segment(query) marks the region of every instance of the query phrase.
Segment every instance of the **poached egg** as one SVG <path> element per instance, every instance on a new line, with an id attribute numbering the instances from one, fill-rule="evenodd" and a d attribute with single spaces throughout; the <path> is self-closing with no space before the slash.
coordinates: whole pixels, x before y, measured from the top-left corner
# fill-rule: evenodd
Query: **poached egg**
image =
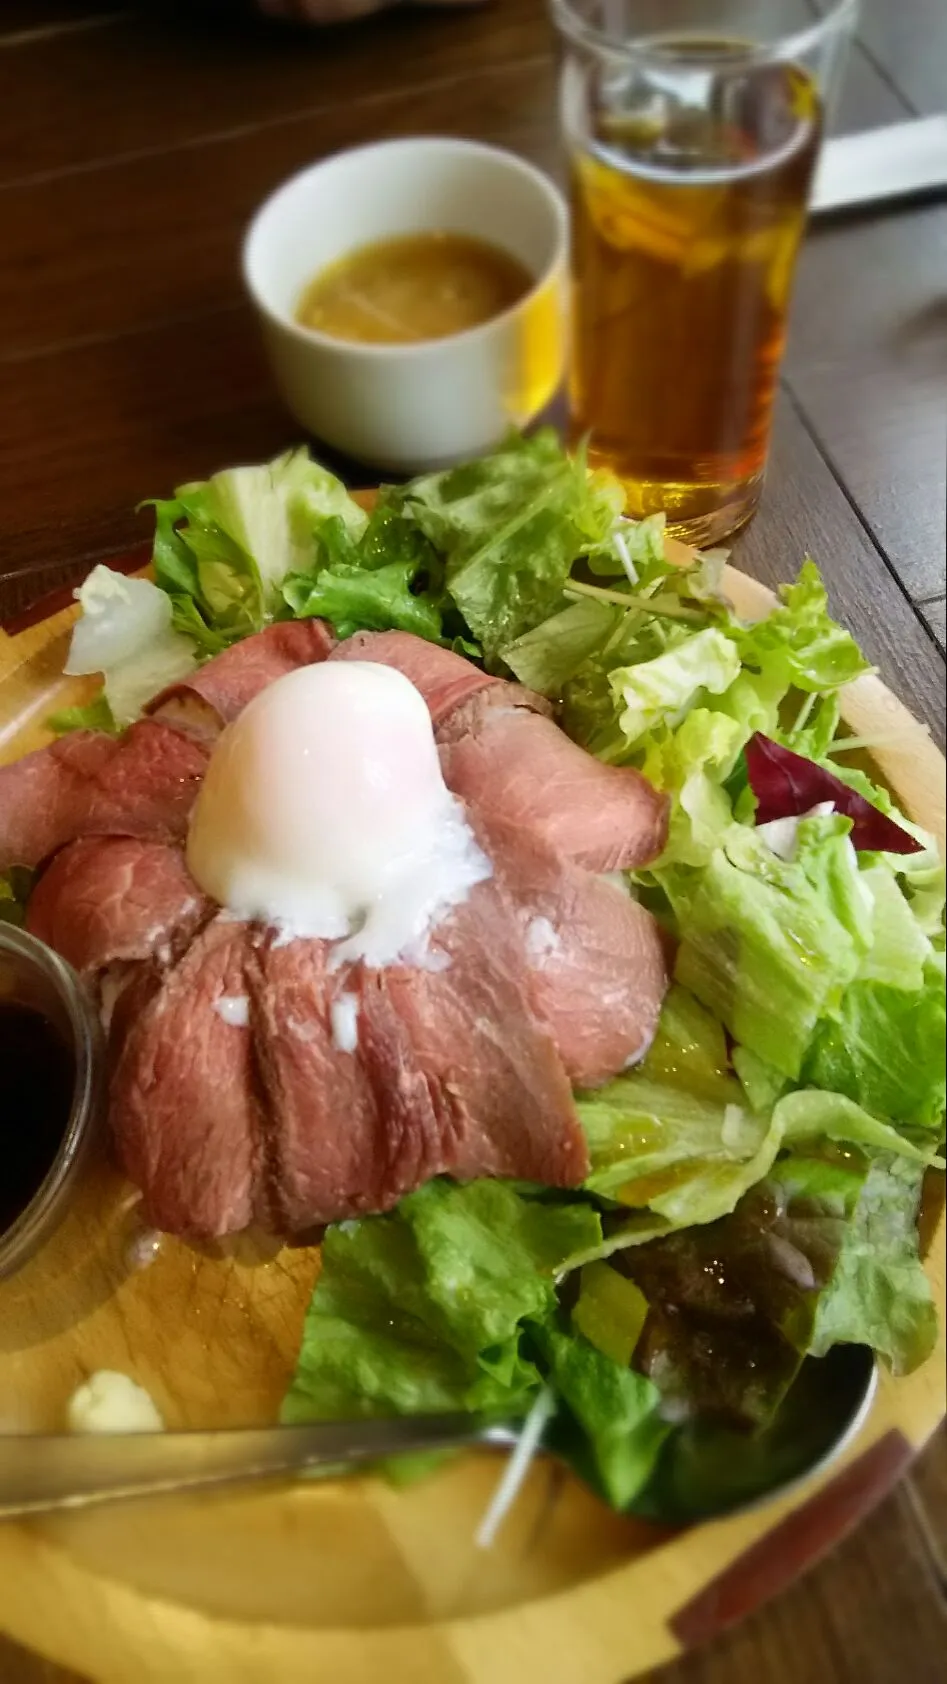
<path id="1" fill-rule="evenodd" d="M 491 865 L 477 844 L 462 807 L 444 785 L 428 707 L 414 685 L 397 670 L 372 662 L 326 662 L 297 669 L 265 688 L 223 732 L 213 752 L 190 822 L 186 862 L 201 888 L 236 917 L 277 925 L 282 939 L 318 937 L 334 941 L 333 966 L 360 958 L 377 967 L 400 959 L 433 964 L 426 938 L 450 907 L 465 899 L 474 884 L 491 875 Z"/>

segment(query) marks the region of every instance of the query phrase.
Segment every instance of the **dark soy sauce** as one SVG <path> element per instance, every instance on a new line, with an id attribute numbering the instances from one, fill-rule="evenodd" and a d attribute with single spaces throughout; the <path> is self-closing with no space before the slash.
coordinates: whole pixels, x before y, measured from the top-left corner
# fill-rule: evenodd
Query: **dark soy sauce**
<path id="1" fill-rule="evenodd" d="M 71 1108 L 75 1073 L 73 1056 L 52 1023 L 38 1009 L 0 999 L 0 1234 L 7 1230 L 28 1206 L 50 1169 L 62 1143 Z"/>

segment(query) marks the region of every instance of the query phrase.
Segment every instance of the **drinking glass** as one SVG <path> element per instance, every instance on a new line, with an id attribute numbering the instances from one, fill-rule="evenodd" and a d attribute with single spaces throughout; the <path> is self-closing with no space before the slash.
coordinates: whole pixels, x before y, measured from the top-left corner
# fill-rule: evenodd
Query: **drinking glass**
<path id="1" fill-rule="evenodd" d="M 630 515 L 666 510 L 670 532 L 694 544 L 713 544 L 748 521 L 759 502 L 794 273 L 814 167 L 857 10 L 853 0 L 663 0 L 550 0 L 562 41 L 561 119 L 569 155 L 572 207 L 572 343 L 570 395 L 573 435 L 588 437 L 591 462 L 610 467 L 624 483 Z"/>

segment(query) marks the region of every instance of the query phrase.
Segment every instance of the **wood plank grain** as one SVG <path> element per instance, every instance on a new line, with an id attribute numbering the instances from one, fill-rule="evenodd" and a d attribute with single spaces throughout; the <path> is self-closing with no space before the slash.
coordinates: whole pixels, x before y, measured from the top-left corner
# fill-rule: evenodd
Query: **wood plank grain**
<path id="1" fill-rule="evenodd" d="M 129 153 L 164 151 L 241 128 L 284 122 L 295 113 L 390 93 L 394 64 L 400 91 L 455 75 L 459 64 L 471 71 L 536 57 L 551 50 L 553 31 L 542 0 L 497 0 L 483 8 L 442 12 L 395 10 L 331 31 L 293 32 L 240 13 L 190 11 L 116 14 L 107 30 L 64 30 L 52 36 L 39 32 L 6 64 L 0 63 L 0 184 L 106 164 Z M 908 108 L 857 46 L 850 55 L 834 128 L 845 132 L 903 118 Z M 552 104 L 548 114 L 550 130 L 556 121 Z"/>
<path id="2" fill-rule="evenodd" d="M 904 0 L 899 5 L 890 0 L 862 0 L 859 34 L 881 68 L 918 113 L 934 113 L 947 110 L 947 7 L 942 0 Z"/>
<path id="3" fill-rule="evenodd" d="M 0 66 L 0 183 L 109 162 L 129 153 L 165 151 L 237 129 L 281 123 L 294 114 L 420 88 L 445 77 L 509 64 L 551 51 L 552 31 L 542 0 L 503 0 L 481 9 L 397 10 L 331 30 L 292 31 L 232 8 L 209 16 L 199 9 L 128 14 L 108 29 L 39 37 Z"/>
<path id="4" fill-rule="evenodd" d="M 942 1426 L 935 1435 L 928 1449 L 908 1477 L 906 1484 L 907 1493 L 931 1559 L 943 1595 L 947 1598 L 947 1426 Z"/>
<path id="5" fill-rule="evenodd" d="M 281 118 L 258 130 L 246 118 L 247 77 L 252 77 L 254 104 L 282 96 L 284 114 L 292 109 L 293 87 L 284 94 L 279 75 L 257 73 L 244 39 L 235 84 L 245 123 L 180 153 L 171 148 L 162 126 L 161 150 L 118 157 L 93 185 L 81 171 L 10 184 L 4 194 L 6 262 L 0 275 L 0 357 L 29 354 L 81 338 L 130 332 L 145 323 L 215 308 L 238 295 L 237 235 L 263 197 L 289 173 L 342 146 L 411 132 L 471 134 L 522 153 L 558 176 L 562 168 L 555 126 L 555 73 L 546 35 L 536 33 L 535 0 L 515 0 L 509 34 L 484 28 L 487 12 L 449 20 L 477 27 L 466 45 L 479 42 L 478 50 L 423 60 L 432 79 L 407 92 L 390 93 L 390 51 L 381 65 L 360 57 L 354 31 L 343 31 L 361 92 L 355 99 L 350 76 L 334 61 L 325 80 L 338 104 Z M 168 70 L 158 85 L 140 86 L 126 64 L 119 64 L 110 85 L 128 90 L 132 107 L 154 136 L 154 110 L 160 105 L 164 125 L 164 83 L 189 90 L 185 109 L 215 101 L 205 93 L 206 74 L 191 82 L 187 70 Z M 842 120 L 849 126 L 886 119 L 892 98 L 867 65 L 855 58 Z M 493 69 L 480 56 L 495 39 L 515 53 L 532 41 L 539 56 Z M 66 77 L 78 83 L 86 112 L 95 108 L 88 91 L 105 72 L 98 62 Z M 418 41 L 430 43 L 448 19 L 417 19 Z M 101 121 L 111 123 L 117 98 L 120 128 L 123 93 L 108 100 Z M 386 42 L 377 19 L 363 40 Z M 68 269 L 74 284 L 65 290 L 61 278 Z M 212 89 L 228 85 L 212 78 Z"/>
<path id="6" fill-rule="evenodd" d="M 910 107 L 897 90 L 889 84 L 857 40 L 849 48 L 840 96 L 830 124 L 830 133 L 849 133 L 874 128 L 886 123 L 901 121 L 910 114 Z"/>
<path id="7" fill-rule="evenodd" d="M 452 83 L 387 96 L 365 107 L 354 101 L 257 132 L 250 129 L 181 154 L 173 152 L 126 161 L 94 178 L 80 173 L 8 190 L 3 196 L 5 260 L 0 273 L 0 357 L 26 354 L 80 340 L 116 337 L 155 322 L 210 312 L 241 297 L 238 261 L 241 230 L 260 201 L 288 174 L 328 153 L 363 140 L 418 133 L 470 135 L 509 146 L 547 167 L 556 164 L 559 149 L 550 119 L 554 95 L 553 63 L 542 60 L 468 75 L 457 66 Z"/>
<path id="8" fill-rule="evenodd" d="M 943 597 L 932 601 L 925 602 L 920 605 L 922 615 L 943 652 L 947 643 L 947 600 Z"/>
<path id="9" fill-rule="evenodd" d="M 0 45 L 15 49 L 25 44 L 67 33 L 103 27 L 132 8 L 121 0 L 85 0 L 2 0 L 0 7 Z"/>
<path id="10" fill-rule="evenodd" d="M 940 1595 L 904 1486 L 900 1488 L 874 1516 L 821 1565 L 817 1572 L 718 1642 L 651 1676 L 651 1684 L 869 1684 L 937 1684 L 942 1678 L 941 1652 L 947 1633 L 947 1607 Z"/>
<path id="11" fill-rule="evenodd" d="M 850 225 L 817 225 L 809 236 L 800 266 L 785 376 L 840 478 L 844 482 L 875 539 L 913 597 L 932 597 L 944 589 L 944 509 L 947 496 L 947 303 L 942 279 L 947 268 L 947 208 L 934 205 L 889 213 Z"/>
<path id="12" fill-rule="evenodd" d="M 34 562 L 74 559 L 131 544 L 147 533 L 147 518 L 133 514 L 139 500 L 230 463 L 268 457 L 292 441 L 298 431 L 272 391 L 250 310 L 242 307 L 201 320 L 167 326 L 128 339 L 86 346 L 0 371 L 0 567 L 11 568 Z"/>

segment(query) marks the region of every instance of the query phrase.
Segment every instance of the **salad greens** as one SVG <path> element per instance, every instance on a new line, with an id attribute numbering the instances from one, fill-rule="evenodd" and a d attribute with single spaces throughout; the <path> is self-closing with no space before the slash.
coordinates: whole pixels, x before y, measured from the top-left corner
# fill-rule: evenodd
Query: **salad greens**
<path id="1" fill-rule="evenodd" d="M 526 1414 L 548 1381 L 566 1409 L 600 1486 L 615 1503 L 624 1505 L 639 1489 L 668 1430 L 658 1415 L 658 1389 L 644 1376 L 601 1351 L 570 1325 L 558 1302 L 555 1277 L 572 1252 L 594 1245 L 602 1230 L 593 1205 L 578 1199 L 546 1204 L 504 1183 L 482 1180 L 463 1188 L 438 1180 L 403 1199 L 394 1214 L 333 1226 L 324 1240 L 322 1272 L 307 1315 L 299 1366 L 281 1412 L 286 1421 L 467 1409 L 514 1417 Z"/>
<path id="2" fill-rule="evenodd" d="M 31 869 L 14 865 L 5 873 L 0 873 L 0 922 L 22 927 L 25 920 L 27 904 L 35 874 Z"/>
<path id="3" fill-rule="evenodd" d="M 323 615 L 343 637 L 360 628 L 401 628 L 455 649 L 555 700 L 561 725 L 592 754 L 640 770 L 669 796 L 671 822 L 663 855 L 627 881 L 674 941 L 674 980 L 644 1064 L 576 1101 L 592 1159 L 588 1182 L 572 1194 L 489 1181 L 428 1184 L 387 1214 L 329 1228 L 284 1419 L 465 1408 L 522 1418 L 551 1395 L 556 1411 L 547 1435 L 613 1504 L 647 1504 L 651 1480 L 701 1487 L 700 1444 L 747 1445 L 745 1486 L 753 1487 L 755 1445 L 780 1441 L 783 1401 L 805 1362 L 846 1341 L 868 1344 L 899 1374 L 922 1362 L 936 1339 L 935 1315 L 919 1255 L 916 1219 L 924 1170 L 941 1162 L 945 1104 L 944 872 L 935 846 L 852 759 L 840 726 L 840 689 L 869 668 L 852 637 L 830 617 L 824 584 L 810 559 L 765 620 L 743 623 L 723 598 L 721 552 L 675 566 L 665 555 L 663 518 L 624 519 L 620 486 L 545 433 L 509 439 L 493 456 L 382 491 L 369 518 L 305 451 L 213 476 L 155 504 L 155 580 L 171 605 L 170 629 L 199 661 L 273 619 Z M 0 883 L 0 915 L 17 904 L 16 888 Z"/>
<path id="4" fill-rule="evenodd" d="M 361 534 L 368 520 L 331 472 L 312 462 L 306 449 L 296 449 L 265 465 L 232 469 L 178 488 L 172 499 L 154 501 L 156 527 L 153 555 L 156 582 L 172 599 L 175 628 L 191 638 L 204 654 L 215 653 L 232 641 L 259 629 L 279 611 L 281 586 L 288 575 L 313 568 L 320 553 L 328 560 L 332 551 L 320 547 L 320 533 L 328 526 L 356 540 Z"/>

